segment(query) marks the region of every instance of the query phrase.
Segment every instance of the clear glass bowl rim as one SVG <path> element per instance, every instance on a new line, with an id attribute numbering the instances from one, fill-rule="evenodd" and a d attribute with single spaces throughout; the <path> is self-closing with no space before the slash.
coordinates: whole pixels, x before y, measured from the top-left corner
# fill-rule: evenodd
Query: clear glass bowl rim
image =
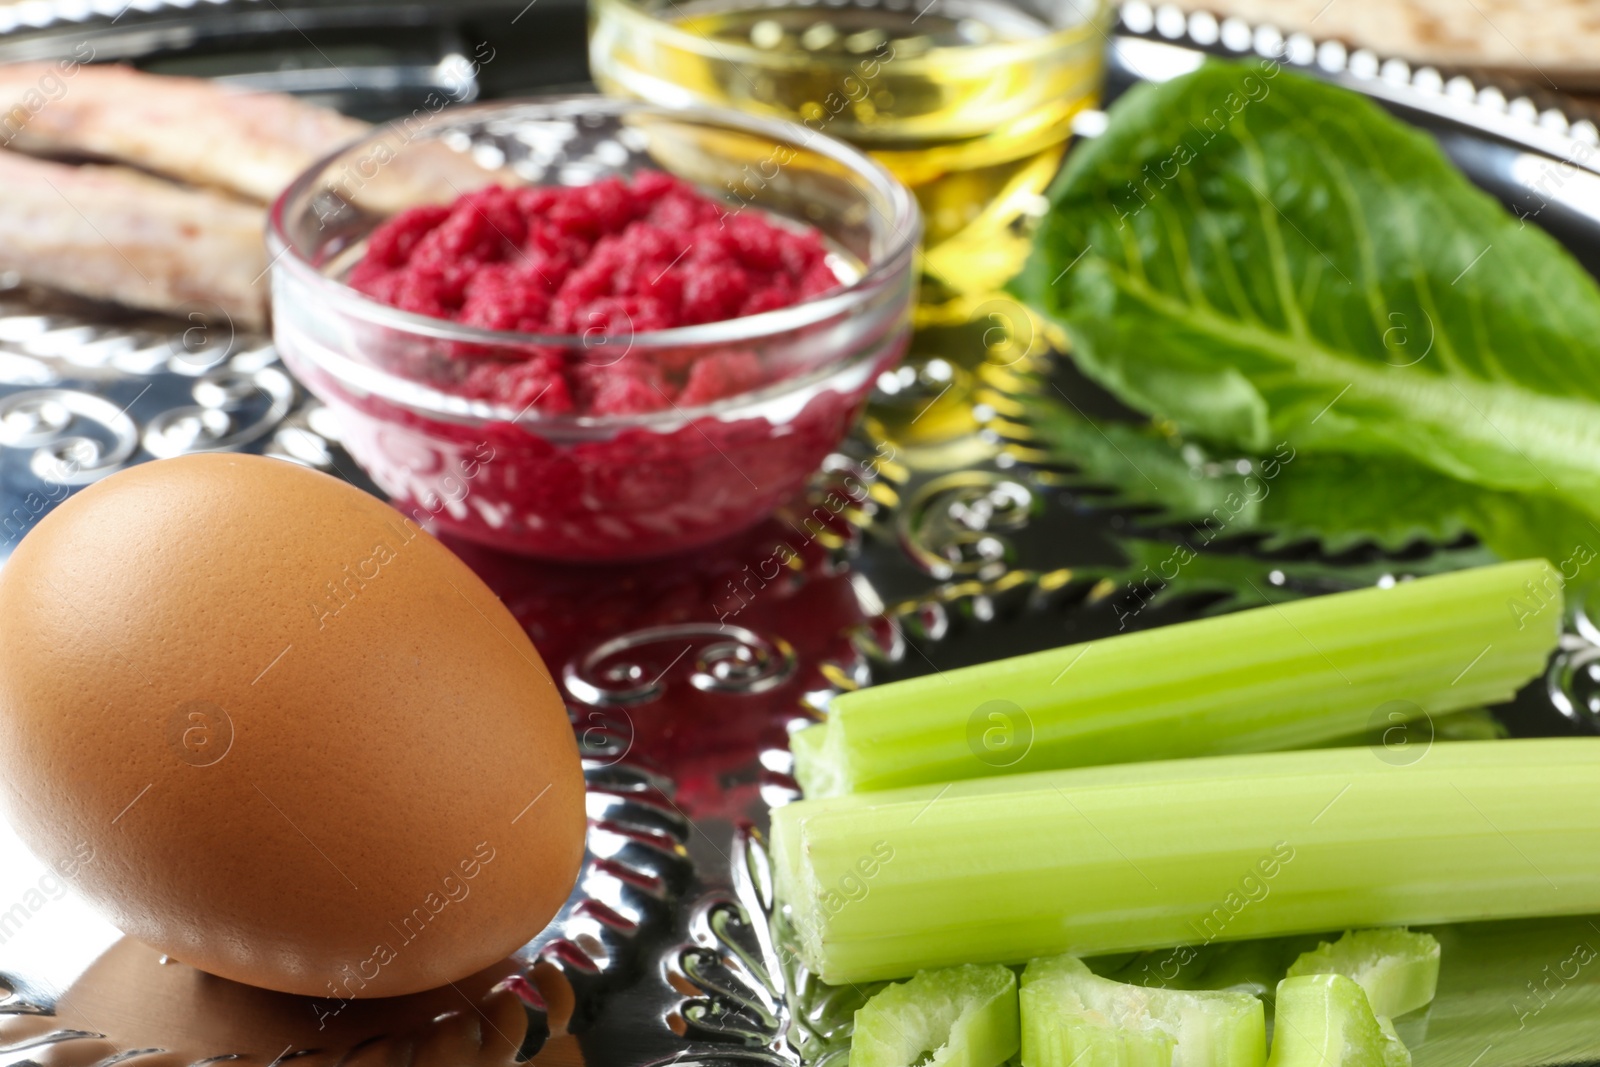
<path id="1" fill-rule="evenodd" d="M 704 345 L 748 344 L 824 322 L 850 310 L 897 273 L 910 270 L 921 232 L 920 210 L 912 194 L 879 163 L 856 148 L 797 123 L 712 106 L 679 107 L 633 101 L 597 94 L 577 93 L 522 98 L 455 107 L 440 113 L 455 121 L 584 107 L 602 115 L 647 114 L 748 133 L 822 155 L 862 178 L 891 206 L 889 248 L 848 285 L 784 308 L 734 319 L 607 338 L 626 341 L 630 348 L 667 348 Z M 305 194 L 336 160 L 382 140 L 405 120 L 384 124 L 316 161 L 281 193 L 268 212 L 267 243 L 273 271 L 288 270 L 343 314 L 407 334 L 445 341 L 498 346 L 591 347 L 586 335 L 517 333 L 472 327 L 403 310 L 378 302 L 321 272 L 289 238 L 284 218 L 290 203 Z M 850 364 L 863 353 L 847 351 L 801 375 L 700 405 L 631 415 L 545 415 L 521 411 L 487 401 L 472 401 L 495 421 L 599 427 L 681 422 L 703 416 L 723 415 L 798 391 Z M 435 396 L 447 403 L 421 406 L 440 408 L 439 414 L 459 419 L 461 412 L 444 412 L 465 399 L 373 366 L 362 365 L 368 380 L 392 379 L 412 395 L 384 397 L 417 409 L 419 399 Z"/>

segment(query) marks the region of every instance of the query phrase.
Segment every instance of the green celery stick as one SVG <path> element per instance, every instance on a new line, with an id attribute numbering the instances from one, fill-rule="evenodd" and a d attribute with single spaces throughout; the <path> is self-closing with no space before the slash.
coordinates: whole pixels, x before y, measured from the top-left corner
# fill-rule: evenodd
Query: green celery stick
<path id="1" fill-rule="evenodd" d="M 813 973 L 832 983 L 904 976 L 919 969 L 965 962 L 1020 962 L 1043 953 L 1099 954 L 1360 927 L 1596 912 L 1600 904 L 1600 738 L 1436 743 L 1416 762 L 1391 765 L 1365 749 L 1331 749 L 1086 768 L 796 802 L 774 811 L 772 843 L 779 897 L 786 902 L 803 959 Z"/>
<path id="2" fill-rule="evenodd" d="M 1409 1067 L 1412 1058 L 1390 1028 L 1386 1031 L 1374 1014 L 1361 987 L 1349 978 L 1338 974 L 1316 974 L 1287 978 L 1278 984 L 1273 1043 L 1269 1067 Z"/>
<path id="3" fill-rule="evenodd" d="M 909 981 L 885 987 L 856 1012 L 849 1060 L 853 1067 L 998 1067 L 1019 1050 L 1017 979 L 1009 968 L 998 965 L 965 965 L 919 973 Z"/>
<path id="4" fill-rule="evenodd" d="M 1080 960 L 1071 955 L 1031 961 L 1024 972 L 1020 995 L 1022 1031 L 1021 1067 L 1262 1067 L 1267 1056 L 1263 1002 L 1247 993 L 1170 990 L 1125 984 L 1094 975 Z"/>
<path id="5" fill-rule="evenodd" d="M 833 700 L 828 722 L 795 735 L 796 775 L 810 797 L 1089 765 L 1307 747 L 1378 727 L 1403 744 L 1431 734 L 1406 729 L 1408 720 L 1506 700 L 1543 669 L 1561 631 L 1561 577 L 1544 561 L 1530 559 L 1277 605 L 1081 644 L 842 694 Z"/>
<path id="6" fill-rule="evenodd" d="M 1436 939 L 1429 934 L 1392 928 L 1346 932 L 1337 942 L 1321 944 L 1316 950 L 1303 954 L 1288 968 L 1287 977 L 1315 974 L 1343 974 L 1362 987 L 1375 1014 L 1382 1017 L 1399 1016 L 1426 1006 L 1435 996 L 1440 968 L 1440 947 Z"/>

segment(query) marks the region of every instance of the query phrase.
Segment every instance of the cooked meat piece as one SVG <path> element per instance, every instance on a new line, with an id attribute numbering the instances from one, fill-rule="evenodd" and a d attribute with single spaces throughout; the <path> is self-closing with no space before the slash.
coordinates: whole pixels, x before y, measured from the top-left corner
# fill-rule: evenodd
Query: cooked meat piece
<path id="1" fill-rule="evenodd" d="M 220 306 L 242 329 L 265 326 L 270 288 L 262 234 L 266 204 L 314 161 L 369 132 L 370 125 L 282 94 L 236 92 L 208 80 L 146 74 L 126 67 L 64 61 L 0 65 L 0 148 L 0 178 L 10 195 L 0 198 L 0 269 L 14 270 L 29 280 L 79 294 L 155 310 L 185 311 L 196 304 Z M 515 183 L 515 177 L 420 135 L 427 122 L 395 128 L 381 143 L 349 155 L 328 174 L 330 191 L 360 209 L 387 215 L 420 202 L 449 202 L 462 192 L 496 181 Z M 107 160 L 140 168 L 93 164 L 74 166 L 36 156 Z M 180 186 L 152 175 L 166 175 L 189 184 Z"/>
<path id="2" fill-rule="evenodd" d="M 27 280 L 90 297 L 167 312 L 220 307 L 240 328 L 259 329 L 265 326 L 269 289 L 263 234 L 264 209 L 217 192 L 184 188 L 139 172 L 115 166 L 71 166 L 0 151 L 0 270 L 14 270 Z"/>
<path id="3" fill-rule="evenodd" d="M 264 203 L 270 201 L 310 163 L 368 131 L 368 124 L 282 94 L 238 92 L 204 79 L 149 75 L 124 66 L 40 62 L 0 66 L 0 143 L 15 150 L 48 155 L 84 155 L 128 163 L 194 184 L 220 186 Z"/>

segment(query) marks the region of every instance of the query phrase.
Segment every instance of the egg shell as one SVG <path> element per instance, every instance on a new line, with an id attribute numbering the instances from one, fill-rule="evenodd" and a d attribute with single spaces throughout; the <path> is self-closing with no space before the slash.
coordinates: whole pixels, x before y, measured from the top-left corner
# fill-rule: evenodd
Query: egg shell
<path id="1" fill-rule="evenodd" d="M 407 994 L 466 977 L 517 950 L 545 925 L 568 897 L 583 858 L 584 784 L 576 743 L 558 689 L 528 638 L 494 594 L 451 552 L 387 504 L 337 479 L 283 461 L 230 454 L 202 454 L 148 463 L 119 472 L 69 498 L 26 536 L 0 574 L 0 800 L 22 840 L 134 937 L 204 971 L 271 989 L 337 999 Z"/>

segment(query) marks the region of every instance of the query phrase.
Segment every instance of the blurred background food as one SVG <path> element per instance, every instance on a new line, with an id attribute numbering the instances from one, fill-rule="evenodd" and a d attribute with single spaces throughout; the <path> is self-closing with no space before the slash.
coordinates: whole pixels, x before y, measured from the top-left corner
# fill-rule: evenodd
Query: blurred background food
<path id="1" fill-rule="evenodd" d="M 261 329 L 267 320 L 267 261 L 262 239 L 266 203 L 315 158 L 360 134 L 367 124 L 282 94 L 234 92 L 210 80 L 151 76 L 120 65 L 92 65 L 70 58 L 0 67 L 0 174 L 9 195 L 0 199 L 0 269 L 16 271 L 26 279 L 83 295 L 153 310 L 178 312 L 197 304 L 243 328 Z"/>

